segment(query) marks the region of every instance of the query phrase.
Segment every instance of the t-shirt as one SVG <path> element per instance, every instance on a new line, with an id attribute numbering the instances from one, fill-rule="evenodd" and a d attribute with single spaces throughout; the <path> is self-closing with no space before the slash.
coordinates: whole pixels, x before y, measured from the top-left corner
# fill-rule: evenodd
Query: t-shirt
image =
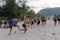
<path id="1" fill-rule="evenodd" d="M 9 25 L 13 25 L 13 20 L 11 19 L 8 21 Z"/>

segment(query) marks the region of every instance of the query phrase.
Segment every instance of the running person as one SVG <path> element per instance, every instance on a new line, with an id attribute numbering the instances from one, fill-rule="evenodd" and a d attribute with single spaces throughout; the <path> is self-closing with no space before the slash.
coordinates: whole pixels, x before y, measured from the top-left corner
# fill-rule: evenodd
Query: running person
<path id="1" fill-rule="evenodd" d="M 34 21 L 34 25 L 36 22 L 36 25 L 38 21 L 38 17 L 36 15 L 33 19 Z"/>
<path id="2" fill-rule="evenodd" d="M 37 24 L 37 28 L 39 24 L 40 26 L 40 19 L 38 17 Z"/>
<path id="3" fill-rule="evenodd" d="M 13 21 L 10 17 L 8 21 L 10 29 L 8 36 L 9 34 L 10 36 L 12 29 L 13 25 Z"/>
<path id="4" fill-rule="evenodd" d="M 24 29 L 20 29 L 24 31 L 25 34 L 27 30 L 27 26 L 29 26 L 30 21 L 28 17 L 27 16 L 24 20 L 24 23 L 22 25 Z"/>
<path id="5" fill-rule="evenodd" d="M 19 26 L 15 25 L 17 24 L 15 23 L 14 25 L 14 20 L 11 19 L 13 18 L 9 18 L 8 22 L 9 24 L 10 30 L 8 35 L 10 35 L 12 31 L 12 27 L 16 27 L 17 26 L 18 28 L 19 31 Z"/>
<path id="6" fill-rule="evenodd" d="M 18 27 L 18 31 L 19 29 L 19 25 L 17 25 L 18 19 L 17 18 L 14 18 L 13 22 L 14 21 L 13 25 L 14 27 Z"/>
<path id="7" fill-rule="evenodd" d="M 59 26 L 60 24 L 60 14 L 57 18 L 58 22 Z"/>
<path id="8" fill-rule="evenodd" d="M 37 28 L 40 23 L 40 20 L 36 15 L 34 18 L 34 23 L 37 23 Z"/>
<path id="9" fill-rule="evenodd" d="M 31 19 L 31 29 L 34 25 L 34 21 L 35 20 Z"/>
<path id="10" fill-rule="evenodd" d="M 7 28 L 9 26 L 7 25 L 8 21 L 6 17 L 4 20 L 4 27 L 2 28 Z"/>
<path id="11" fill-rule="evenodd" d="M 46 25 L 46 18 L 45 17 L 41 17 L 42 25 Z"/>
<path id="12" fill-rule="evenodd" d="M 57 21 L 57 15 L 55 15 L 54 18 L 54 23 L 56 27 Z"/>

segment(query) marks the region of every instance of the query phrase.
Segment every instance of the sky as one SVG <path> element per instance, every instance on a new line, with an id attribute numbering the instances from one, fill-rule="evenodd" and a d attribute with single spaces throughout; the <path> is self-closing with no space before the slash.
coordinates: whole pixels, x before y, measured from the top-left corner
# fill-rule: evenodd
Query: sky
<path id="1" fill-rule="evenodd" d="M 36 13 L 42 9 L 47 8 L 49 8 L 60 7 L 60 0 L 26 0 L 28 1 L 26 4 L 31 7 L 29 8 L 32 9 L 36 12 L 34 13 Z M 15 1 L 18 2 L 18 0 Z M 0 1 L 1 1 L 2 0 L 0 0 Z M 0 4 L 1 4 L 1 3 L 0 2 Z"/>
<path id="2" fill-rule="evenodd" d="M 36 13 L 42 9 L 47 8 L 49 8 L 60 7 L 60 0 L 26 0 L 28 1 L 27 4 L 27 5 L 31 6 L 29 7 L 35 11 L 35 13 Z"/>

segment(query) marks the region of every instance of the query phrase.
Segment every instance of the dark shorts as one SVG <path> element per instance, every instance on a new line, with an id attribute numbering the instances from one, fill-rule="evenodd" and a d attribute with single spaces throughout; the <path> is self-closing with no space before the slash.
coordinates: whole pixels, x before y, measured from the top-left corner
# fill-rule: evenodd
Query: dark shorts
<path id="1" fill-rule="evenodd" d="M 57 20 L 60 21 L 60 19 Z"/>
<path id="2" fill-rule="evenodd" d="M 4 24 L 7 24 L 7 22 L 4 22 Z"/>
<path id="3" fill-rule="evenodd" d="M 40 24 L 40 21 L 38 21 L 37 24 Z"/>
<path id="4" fill-rule="evenodd" d="M 32 25 L 35 23 L 32 21 L 31 24 Z"/>
<path id="5" fill-rule="evenodd" d="M 23 28 L 26 28 L 26 24 L 22 24 Z"/>
<path id="6" fill-rule="evenodd" d="M 42 20 L 42 22 L 46 22 L 46 20 Z"/>
<path id="7" fill-rule="evenodd" d="M 10 29 L 12 29 L 13 25 L 9 25 Z"/>
<path id="8" fill-rule="evenodd" d="M 54 19 L 55 22 L 58 20 Z"/>
<path id="9" fill-rule="evenodd" d="M 36 20 L 33 21 L 36 22 Z"/>

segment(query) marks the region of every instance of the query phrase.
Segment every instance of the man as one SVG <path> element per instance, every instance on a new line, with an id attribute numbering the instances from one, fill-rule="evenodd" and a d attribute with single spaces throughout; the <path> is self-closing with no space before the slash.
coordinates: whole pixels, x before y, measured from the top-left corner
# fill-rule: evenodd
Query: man
<path id="1" fill-rule="evenodd" d="M 54 18 L 54 23 L 56 27 L 57 21 L 57 15 L 55 15 Z"/>
<path id="2" fill-rule="evenodd" d="M 25 34 L 27 30 L 27 26 L 29 26 L 30 20 L 28 16 L 24 19 L 24 23 L 22 25 L 24 29 L 20 29 L 24 31 Z"/>
<path id="3" fill-rule="evenodd" d="M 10 35 L 12 31 L 12 27 L 17 27 L 19 31 L 19 26 L 17 24 L 16 19 L 16 17 L 13 21 L 12 18 L 9 18 L 8 22 L 9 24 L 10 30 L 8 35 Z"/>

